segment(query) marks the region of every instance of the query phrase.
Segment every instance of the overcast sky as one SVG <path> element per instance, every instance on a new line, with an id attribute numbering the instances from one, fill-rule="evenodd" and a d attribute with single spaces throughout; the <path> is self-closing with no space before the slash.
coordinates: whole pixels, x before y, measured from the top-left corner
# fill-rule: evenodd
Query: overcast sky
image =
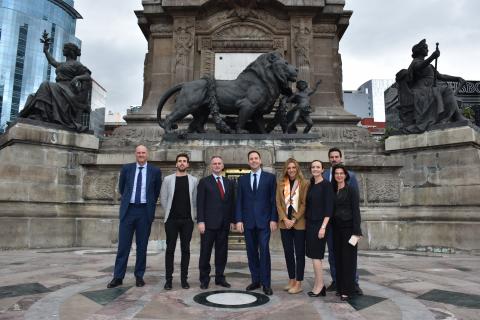
<path id="1" fill-rule="evenodd" d="M 438 70 L 442 73 L 461 76 L 468 80 L 480 80 L 480 0 L 346 0 L 346 9 L 354 11 L 350 24 L 341 41 L 340 48 L 343 61 L 343 89 L 355 89 L 369 79 L 384 79 L 393 78 L 396 72 L 408 66 L 411 60 L 411 46 L 426 37 L 432 51 L 436 42 L 440 42 L 441 55 L 438 61 Z M 78 19 L 76 36 L 82 40 L 82 63 L 92 70 L 92 76 L 108 91 L 107 110 L 124 112 L 130 105 L 141 105 L 143 86 L 143 65 L 147 43 L 137 24 L 137 19 L 133 11 L 142 9 L 141 0 L 75 0 L 75 7 L 83 17 L 83 21 Z"/>

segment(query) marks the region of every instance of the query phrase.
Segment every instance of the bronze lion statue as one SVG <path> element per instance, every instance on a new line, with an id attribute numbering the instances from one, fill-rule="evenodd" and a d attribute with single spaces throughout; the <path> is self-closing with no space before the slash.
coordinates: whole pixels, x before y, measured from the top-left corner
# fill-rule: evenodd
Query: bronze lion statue
<path id="1" fill-rule="evenodd" d="M 161 127 L 167 132 L 171 132 L 178 127 L 176 123 L 190 114 L 194 117 L 188 127 L 188 132 L 194 132 L 201 133 L 205 132 L 204 125 L 211 114 L 218 131 L 225 133 L 249 133 L 246 127 L 247 121 L 252 120 L 256 127 L 255 132 L 265 133 L 265 127 L 263 116 L 271 112 L 275 102 L 280 94 L 291 95 L 290 82 L 295 82 L 298 70 L 286 61 L 278 52 L 269 52 L 261 55 L 253 62 L 234 80 L 216 80 L 211 77 L 204 77 L 198 80 L 176 85 L 165 92 L 160 99 L 157 111 L 157 119 Z M 161 118 L 161 112 L 164 105 L 170 97 L 178 91 L 173 110 L 163 121 Z M 231 128 L 220 115 L 237 115 L 237 121 Z"/>

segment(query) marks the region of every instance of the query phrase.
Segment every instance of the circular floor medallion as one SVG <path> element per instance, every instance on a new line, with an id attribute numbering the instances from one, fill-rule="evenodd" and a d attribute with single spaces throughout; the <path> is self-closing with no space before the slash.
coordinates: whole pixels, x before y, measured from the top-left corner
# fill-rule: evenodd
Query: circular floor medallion
<path id="1" fill-rule="evenodd" d="M 200 304 L 211 307 L 222 308 L 245 308 L 258 306 L 262 305 L 266 303 L 270 300 L 266 295 L 254 292 L 241 291 L 233 290 L 221 290 L 217 291 L 213 291 L 205 292 L 199 294 L 194 297 L 194 301 Z"/>

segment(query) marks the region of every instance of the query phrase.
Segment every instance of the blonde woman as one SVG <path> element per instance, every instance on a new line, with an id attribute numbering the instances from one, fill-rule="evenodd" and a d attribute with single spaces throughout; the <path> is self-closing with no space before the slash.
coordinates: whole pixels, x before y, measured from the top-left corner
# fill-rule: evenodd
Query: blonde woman
<path id="1" fill-rule="evenodd" d="M 306 196 L 309 183 L 304 177 L 302 173 L 298 162 L 294 159 L 290 158 L 285 163 L 282 176 L 277 184 L 276 195 L 276 202 L 279 219 L 279 224 L 289 279 L 287 286 L 284 289 L 290 293 L 294 294 L 302 292 L 301 284 L 304 276 L 305 260 L 305 221 L 304 217 Z"/>

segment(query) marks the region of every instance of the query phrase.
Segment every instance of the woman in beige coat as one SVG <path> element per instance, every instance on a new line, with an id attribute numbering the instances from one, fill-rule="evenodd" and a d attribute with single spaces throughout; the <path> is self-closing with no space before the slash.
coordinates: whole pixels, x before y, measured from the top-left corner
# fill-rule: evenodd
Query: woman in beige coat
<path id="1" fill-rule="evenodd" d="M 277 184 L 276 195 L 276 202 L 279 219 L 279 225 L 289 278 L 288 284 L 284 289 L 292 294 L 298 293 L 302 291 L 301 282 L 303 281 L 305 264 L 305 221 L 304 217 L 306 197 L 309 184 L 309 181 L 304 178 L 299 165 L 295 159 L 290 158 L 285 163 L 282 176 Z"/>

